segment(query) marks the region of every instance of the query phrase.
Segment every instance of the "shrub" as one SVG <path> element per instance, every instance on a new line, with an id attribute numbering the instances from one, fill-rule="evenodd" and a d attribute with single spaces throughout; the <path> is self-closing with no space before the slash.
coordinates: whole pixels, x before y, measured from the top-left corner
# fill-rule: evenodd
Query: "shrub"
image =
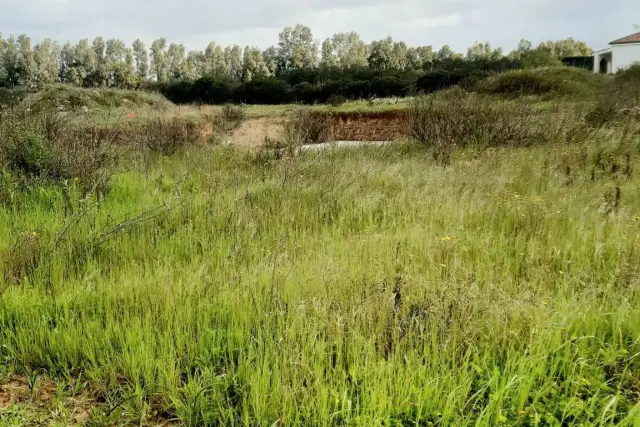
<path id="1" fill-rule="evenodd" d="M 593 126 L 598 127 L 611 122 L 615 122 L 621 119 L 635 118 L 640 107 L 640 62 L 624 70 L 617 73 L 612 80 L 605 85 L 598 101 L 591 111 L 586 116 L 587 122 Z"/>
<path id="2" fill-rule="evenodd" d="M 327 101 L 328 104 L 334 107 L 339 107 L 345 104 L 347 101 L 346 97 L 342 95 L 334 94 L 329 97 Z"/>
<path id="3" fill-rule="evenodd" d="M 441 162 L 447 163 L 454 147 L 464 147 L 468 146 L 483 147 L 506 145 L 518 146 L 529 145 L 546 140 L 542 136 L 543 127 L 538 123 L 534 109 L 523 103 L 516 104 L 493 100 L 473 94 L 469 95 L 460 90 L 429 96 L 416 97 L 410 105 L 408 112 L 411 137 L 433 149 L 434 157 Z"/>
<path id="4" fill-rule="evenodd" d="M 188 92 L 190 98 L 189 102 L 196 102 L 208 104 L 224 104 L 233 100 L 234 84 L 227 79 L 223 79 L 211 77 L 204 77 L 195 81 Z M 170 94 L 164 94 L 169 99 L 175 102 L 179 102 L 174 99 L 173 100 Z M 172 85 L 167 88 L 171 89 Z"/>
<path id="5" fill-rule="evenodd" d="M 604 92 L 607 97 L 615 99 L 620 107 L 625 108 L 632 108 L 640 106 L 640 63 L 636 63 L 630 67 L 619 72 L 615 75 L 613 80 L 608 86 Z"/>
<path id="6" fill-rule="evenodd" d="M 323 143 L 330 140 L 332 131 L 330 122 L 325 115 L 311 112 L 305 109 L 296 109 L 285 124 L 284 129 L 284 142 L 287 147 L 298 147 L 302 145 Z"/>
<path id="7" fill-rule="evenodd" d="M 76 110 L 85 107 L 89 109 L 134 106 L 141 106 L 162 109 L 168 108 L 171 104 L 159 94 L 143 91 L 112 89 L 88 89 L 67 85 L 51 85 L 33 94 L 26 96 L 20 105 L 23 110 L 29 109 L 34 112 L 65 110 Z"/>
<path id="8" fill-rule="evenodd" d="M 450 71 L 441 70 L 433 72 L 424 75 L 418 79 L 416 84 L 418 90 L 424 93 L 432 93 L 461 83 L 466 78 L 472 74 L 470 72 Z"/>
<path id="9" fill-rule="evenodd" d="M 234 101 L 249 104 L 282 104 L 290 102 L 289 86 L 284 82 L 275 78 L 269 77 L 267 78 L 258 78 L 242 84 L 226 99 L 218 103 Z"/>
<path id="10" fill-rule="evenodd" d="M 170 155 L 176 153 L 179 149 L 195 142 L 199 139 L 199 135 L 196 124 L 187 120 L 175 117 L 170 118 L 158 117 L 150 121 L 143 124 L 141 128 L 137 128 L 135 132 L 139 143 L 145 148 L 163 155 Z"/>
<path id="11" fill-rule="evenodd" d="M 25 88 L 15 88 L 9 89 L 0 87 L 0 106 L 15 106 L 19 104 L 30 92 Z"/>
<path id="12" fill-rule="evenodd" d="M 296 85 L 291 88 L 290 95 L 293 102 L 311 105 L 312 104 L 325 101 L 330 95 L 323 90 L 323 87 L 313 84 L 307 82 L 296 84 Z"/>
<path id="13" fill-rule="evenodd" d="M 32 134 L 19 137 L 9 148 L 8 153 L 8 164 L 11 169 L 15 171 L 20 172 L 33 177 L 38 177 L 42 176 L 48 171 L 48 167 L 51 163 L 50 152 L 45 145 L 44 138 L 39 135 Z"/>
<path id="14" fill-rule="evenodd" d="M 481 93 L 514 97 L 525 95 L 572 95 L 591 94 L 597 92 L 603 83 L 603 78 L 585 70 L 579 68 L 560 66 L 534 69 L 514 70 L 496 74 L 478 82 L 471 88 Z"/>
<path id="15" fill-rule="evenodd" d="M 87 127 L 79 128 L 72 126 L 68 120 L 60 120 L 57 112 L 43 115 L 24 114 L 20 115 L 12 114 L 0 115 L 0 138 L 4 143 L 0 148 L 0 166 L 8 168 L 18 181 L 28 184 L 34 179 L 43 179 L 61 182 L 65 180 L 75 181 L 86 192 L 96 189 L 106 190 L 106 183 L 113 172 L 116 160 L 112 139 L 116 132 L 107 133 L 104 129 Z"/>
<path id="16" fill-rule="evenodd" d="M 220 116 L 226 128 L 230 129 L 234 129 L 238 127 L 246 118 L 247 113 L 246 111 L 246 107 L 242 105 L 225 104 L 221 111 Z"/>

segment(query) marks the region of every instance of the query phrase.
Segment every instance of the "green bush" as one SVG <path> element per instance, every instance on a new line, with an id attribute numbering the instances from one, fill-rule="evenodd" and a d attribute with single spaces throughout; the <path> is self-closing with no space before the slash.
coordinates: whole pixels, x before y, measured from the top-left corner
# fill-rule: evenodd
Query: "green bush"
<path id="1" fill-rule="evenodd" d="M 559 67 L 552 67 L 506 71 L 489 77 L 476 83 L 471 89 L 480 93 L 513 97 L 528 95 L 577 95 L 598 93 L 606 78 L 578 68 L 561 66 Z"/>
<path id="2" fill-rule="evenodd" d="M 34 112 L 56 110 L 76 110 L 85 107 L 89 109 L 120 107 L 149 107 L 159 109 L 165 109 L 171 106 L 170 102 L 160 95 L 152 92 L 114 89 L 88 89 L 76 87 L 69 85 L 52 85 L 26 97 L 21 103 L 21 108 L 30 110 Z"/>
<path id="3" fill-rule="evenodd" d="M 10 172 L 16 181 L 28 186 L 37 181 L 44 180 L 55 182 L 74 181 L 85 192 L 96 190 L 106 190 L 106 184 L 113 173 L 117 158 L 113 144 L 114 129 L 109 133 L 96 128 L 81 128 L 75 127 L 59 113 L 33 114 L 8 114 L 0 114 L 0 167 Z"/>
<path id="4" fill-rule="evenodd" d="M 15 142 L 8 150 L 8 163 L 10 168 L 14 170 L 30 176 L 41 176 L 45 174 L 50 164 L 50 152 L 45 143 L 44 138 L 38 135 L 26 135 Z"/>
<path id="5" fill-rule="evenodd" d="M 5 106 L 10 107 L 18 105 L 30 92 L 25 88 L 12 88 L 12 89 L 0 87 L 0 107 Z"/>

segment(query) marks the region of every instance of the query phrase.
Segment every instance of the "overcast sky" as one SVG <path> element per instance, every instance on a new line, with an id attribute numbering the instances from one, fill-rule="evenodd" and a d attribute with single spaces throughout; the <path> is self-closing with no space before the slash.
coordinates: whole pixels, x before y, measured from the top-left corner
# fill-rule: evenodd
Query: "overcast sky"
<path id="1" fill-rule="evenodd" d="M 165 37 L 172 42 L 184 43 L 188 49 L 204 49 L 210 40 L 225 44 L 255 45 L 264 48 L 277 42 L 277 35 L 283 27 L 300 23 L 309 26 L 319 41 L 337 32 L 357 31 L 366 42 L 390 35 L 411 45 L 433 45 L 436 49 L 447 43 L 455 50 L 462 52 L 475 41 L 488 41 L 494 46 L 511 50 L 522 37 L 536 42 L 571 37 L 584 40 L 594 49 L 604 48 L 609 41 L 639 31 L 634 25 L 640 25 L 640 0 L 176 0 L 0 0 L 0 31 L 3 35 L 25 33 L 37 41 L 47 37 L 63 42 L 99 36 L 120 38 L 130 43 L 138 37 L 148 42 L 159 37 Z"/>

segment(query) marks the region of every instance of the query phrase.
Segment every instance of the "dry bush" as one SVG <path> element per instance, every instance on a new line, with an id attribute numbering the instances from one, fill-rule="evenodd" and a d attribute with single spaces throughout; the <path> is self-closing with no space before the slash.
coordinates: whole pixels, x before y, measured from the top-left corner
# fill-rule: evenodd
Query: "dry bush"
<path id="1" fill-rule="evenodd" d="M 309 111 L 305 109 L 297 109 L 286 122 L 284 128 L 284 145 L 289 146 L 298 147 L 303 145 L 324 143 L 330 140 L 332 136 L 331 122 L 326 115 Z"/>
<path id="2" fill-rule="evenodd" d="M 458 92 L 414 98 L 408 111 L 410 133 L 413 138 L 433 149 L 435 159 L 448 163 L 453 148 L 471 146 L 482 148 L 486 147 L 507 145 L 512 146 L 526 146 L 541 142 L 546 139 L 540 116 L 533 108 L 521 102 L 505 102 L 475 95 Z"/>
<path id="3" fill-rule="evenodd" d="M 34 114 L 22 114 L 8 113 L 0 116 L 0 167 L 11 171 L 15 178 L 27 185 L 33 184 L 34 180 L 75 181 L 85 193 L 94 190 L 106 191 L 106 183 L 115 170 L 117 157 L 111 135 L 105 132 L 81 130 L 71 125 L 69 119 L 56 113 Z"/>
<path id="4" fill-rule="evenodd" d="M 225 104 L 222 109 L 216 121 L 217 127 L 221 129 L 225 132 L 229 132 L 237 129 L 246 118 L 247 114 L 246 111 L 246 107 L 241 105 Z"/>
<path id="5" fill-rule="evenodd" d="M 585 117 L 587 122 L 594 127 L 600 127 L 610 123 L 614 124 L 632 119 L 640 119 L 640 64 L 636 64 L 629 68 L 618 73 L 602 92 L 600 98 L 594 107 Z"/>
<path id="6" fill-rule="evenodd" d="M 0 258 L 2 269 L 4 273 L 4 281 L 9 284 L 21 282 L 23 278 L 29 277 L 34 273 L 41 263 L 43 258 L 43 250 L 38 233 L 34 231 L 30 233 L 22 233 L 17 241 L 9 251 L 8 251 Z"/>
<path id="7" fill-rule="evenodd" d="M 183 147 L 197 142 L 201 135 L 197 125 L 191 121 L 174 117 L 170 118 L 158 117 L 140 126 L 136 126 L 132 130 L 131 138 L 134 139 L 144 147 L 152 151 L 167 155 L 173 154 Z"/>

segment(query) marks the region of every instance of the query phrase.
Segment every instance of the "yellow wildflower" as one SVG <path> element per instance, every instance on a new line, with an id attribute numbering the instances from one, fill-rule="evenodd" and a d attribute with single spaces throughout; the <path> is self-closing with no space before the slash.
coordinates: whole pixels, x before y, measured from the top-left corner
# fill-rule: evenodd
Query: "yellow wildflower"
<path id="1" fill-rule="evenodd" d="M 444 242 L 448 241 L 452 241 L 453 238 L 450 236 L 447 236 L 439 238 L 440 241 Z"/>

